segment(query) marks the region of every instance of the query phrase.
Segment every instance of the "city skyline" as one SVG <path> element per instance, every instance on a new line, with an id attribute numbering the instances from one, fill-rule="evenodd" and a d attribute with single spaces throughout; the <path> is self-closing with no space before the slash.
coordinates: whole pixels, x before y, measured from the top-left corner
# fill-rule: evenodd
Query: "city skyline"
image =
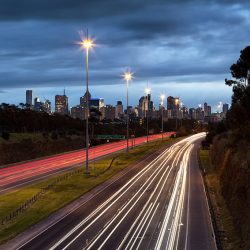
<path id="1" fill-rule="evenodd" d="M 142 105 L 141 101 L 149 95 L 150 100 L 152 106 L 151 109 L 156 111 L 161 109 L 162 105 L 165 109 L 169 108 L 168 104 L 168 98 L 178 99 L 178 104 L 180 108 L 193 109 L 200 109 L 205 110 L 205 106 L 209 105 L 210 109 L 210 113 L 226 113 L 231 105 L 226 102 L 219 101 L 215 107 L 213 107 L 206 101 L 195 106 L 187 106 L 184 102 L 180 96 L 166 95 L 163 93 L 159 97 L 160 101 L 157 105 L 153 100 L 154 100 L 152 93 L 152 88 L 145 88 L 144 93 L 137 101 L 134 105 L 129 105 L 132 109 L 137 108 Z M 87 104 L 84 104 L 86 97 L 86 93 L 79 97 L 79 102 L 73 106 L 67 105 L 69 104 L 70 96 L 66 92 L 65 87 L 62 93 L 58 93 L 54 95 L 52 101 L 49 99 L 44 97 L 44 100 L 39 97 L 38 95 L 34 95 L 33 90 L 26 90 L 26 100 L 15 105 L 23 104 L 27 104 L 33 106 L 34 110 L 36 110 L 36 103 L 38 100 L 38 107 L 37 111 L 41 110 L 41 105 L 49 103 L 49 109 L 45 112 L 52 113 L 61 113 L 56 109 L 61 109 L 61 99 L 58 103 L 58 98 L 66 98 L 64 102 L 65 102 L 65 109 L 62 113 L 67 114 L 71 114 L 72 107 L 73 108 L 83 107 Z M 113 107 L 117 107 L 118 103 L 124 106 L 124 110 L 126 110 L 124 103 L 124 101 L 116 99 L 115 103 L 105 103 L 105 98 L 92 95 L 89 91 L 89 97 L 91 101 L 101 101 L 101 106 L 104 107 L 108 106 Z M 150 91 L 147 93 L 145 92 Z"/>
<path id="2" fill-rule="evenodd" d="M 82 95 L 80 95 L 78 89 L 72 94 L 72 90 L 63 88 L 59 91 L 53 90 L 55 92 L 52 92 L 51 88 L 48 88 L 49 92 L 47 94 L 43 94 L 43 91 L 39 92 L 36 88 L 32 89 L 33 93 L 33 97 L 32 101 L 34 102 L 34 98 L 38 97 L 41 101 L 50 100 L 51 102 L 51 107 L 53 111 L 55 108 L 55 104 L 54 100 L 56 95 L 63 95 L 65 89 L 66 95 L 69 99 L 68 101 L 69 105 L 69 109 L 74 106 L 79 105 L 80 101 L 80 97 L 83 96 L 85 92 L 83 91 Z M 156 93 L 151 87 L 151 97 L 155 108 L 158 109 L 160 102 L 160 95 L 163 94 L 167 96 L 172 96 L 180 98 L 184 106 L 191 108 L 196 108 L 202 105 L 206 102 L 210 104 L 212 108 L 212 112 L 217 112 L 218 106 L 221 102 L 223 104 L 225 103 L 229 104 L 231 101 L 224 100 L 220 99 L 216 100 L 212 103 L 207 100 L 203 99 L 198 103 L 195 98 L 194 102 L 189 105 L 180 95 L 176 95 L 166 92 L 168 91 L 163 91 Z M 96 92 L 89 90 L 93 94 L 93 98 L 104 98 L 105 105 L 114 105 L 115 107 L 117 101 L 121 101 L 125 104 L 125 97 L 123 92 L 121 89 L 120 95 L 116 93 L 116 97 L 112 98 L 107 98 L 103 95 L 98 95 L 101 91 Z M 25 91 L 28 89 L 27 88 L 19 89 L 18 93 L 22 91 L 24 92 L 17 94 L 20 98 L 13 102 L 13 97 L 11 92 L 10 97 L 0 99 L 0 103 L 7 103 L 12 104 L 19 105 L 19 103 L 25 103 Z M 134 107 L 138 105 L 139 100 L 142 96 L 146 96 L 144 92 L 146 85 L 145 85 L 141 92 L 135 93 L 132 89 L 130 95 L 135 98 L 130 98 L 130 106 Z M 164 103 L 166 107 L 166 99 Z M 122 84 L 123 88 L 125 86 Z M 84 90 L 84 87 L 82 89 Z"/>
<path id="3" fill-rule="evenodd" d="M 249 25 L 249 4 L 241 1 L 236 4 L 228 3 L 224 1 L 183 1 L 163 3 L 159 0 L 152 3 L 146 3 L 142 1 L 128 1 L 120 3 L 110 0 L 101 8 L 96 8 L 95 1 L 77 2 L 71 9 L 69 16 L 66 11 L 70 4 L 66 1 L 60 2 L 60 11 L 48 2 L 44 1 L 38 6 L 31 1 L 25 6 L 4 4 L 1 13 L 0 29 L 2 36 L 0 43 L 2 50 L 1 55 L 3 66 L 0 70 L 0 100 L 10 102 L 12 96 L 18 98 L 21 88 L 33 88 L 47 97 L 48 90 L 55 90 L 65 87 L 72 92 L 72 107 L 78 102 L 73 96 L 80 91 L 84 92 L 83 53 L 76 44 L 79 39 L 78 31 L 88 28 L 97 45 L 94 51 L 90 56 L 90 68 L 89 79 L 91 92 L 96 92 L 98 96 L 105 96 L 109 103 L 115 102 L 112 93 L 99 94 L 101 86 L 111 87 L 122 99 L 122 85 L 121 74 L 127 67 L 131 67 L 136 77 L 130 87 L 132 100 L 137 99 L 140 94 L 133 96 L 135 88 L 142 89 L 148 81 L 157 93 L 163 90 L 176 96 L 181 96 L 189 107 L 207 101 L 215 106 L 218 100 L 225 102 L 230 102 L 231 96 L 231 89 L 224 86 L 224 79 L 230 76 L 229 68 L 231 62 L 237 60 L 239 50 L 248 44 L 247 32 L 239 32 L 239 24 L 245 31 Z"/>

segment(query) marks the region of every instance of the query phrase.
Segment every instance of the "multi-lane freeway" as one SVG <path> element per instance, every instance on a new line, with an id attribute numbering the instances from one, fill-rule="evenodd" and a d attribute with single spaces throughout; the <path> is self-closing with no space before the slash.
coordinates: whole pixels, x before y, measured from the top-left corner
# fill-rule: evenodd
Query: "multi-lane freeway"
<path id="1" fill-rule="evenodd" d="M 50 157 L 47 157 L 43 159 L 25 162 L 24 163 L 14 164 L 5 168 L 0 168 L 0 193 L 11 189 L 18 186 L 30 183 L 43 178 L 46 178 L 51 175 L 58 172 L 63 171 L 73 166 L 74 167 L 79 164 L 82 164 L 85 160 L 85 150 L 77 150 L 79 151 L 72 152 Z M 126 141 L 120 141 L 116 142 L 110 143 L 94 147 L 89 149 L 89 158 L 90 160 L 104 156 L 124 149 L 126 148 Z M 130 146 L 136 146 L 145 143 L 147 139 L 146 137 L 141 137 L 130 140 Z M 156 134 L 148 136 L 148 140 L 151 141 L 162 138 L 162 134 Z M 170 137 L 174 132 L 167 132 L 169 133 L 164 133 L 164 137 Z"/>
<path id="2" fill-rule="evenodd" d="M 197 146 L 205 134 L 201 133 L 187 138 L 165 149 L 155 153 L 138 163 L 118 177 L 111 180 L 98 191 L 88 195 L 87 199 L 82 198 L 82 203 L 76 208 L 47 226 L 29 237 L 21 237 L 12 244 L 5 245 L 10 249 L 55 249 L 169 249 L 212 250 L 216 248 L 210 216 L 202 179 L 197 162 Z"/>

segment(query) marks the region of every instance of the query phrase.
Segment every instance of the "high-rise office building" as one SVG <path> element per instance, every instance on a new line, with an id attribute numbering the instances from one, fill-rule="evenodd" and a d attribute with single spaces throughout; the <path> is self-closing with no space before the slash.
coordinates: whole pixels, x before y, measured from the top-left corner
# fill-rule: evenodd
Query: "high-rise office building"
<path id="1" fill-rule="evenodd" d="M 180 106 L 180 101 L 179 97 L 173 98 L 175 97 L 169 96 L 167 99 L 167 110 L 171 110 L 171 118 L 179 118 L 180 114 L 179 116 Z"/>
<path id="2" fill-rule="evenodd" d="M 211 106 L 209 106 L 205 101 L 204 106 L 204 117 L 209 116 L 211 116 Z"/>
<path id="3" fill-rule="evenodd" d="M 123 114 L 123 108 L 122 101 L 117 101 L 117 103 L 115 113 L 115 117 L 119 119 Z"/>
<path id="4" fill-rule="evenodd" d="M 88 100 L 92 99 L 91 98 L 91 95 L 89 91 L 87 92 L 89 93 L 85 92 L 84 96 L 80 97 L 80 106 L 85 107 L 87 106 L 87 94 L 88 96 Z"/>
<path id="5" fill-rule="evenodd" d="M 106 119 L 114 120 L 115 118 L 115 107 L 111 105 L 107 105 L 105 106 L 104 106 L 100 108 L 101 116 L 100 118 L 101 120 Z"/>
<path id="6" fill-rule="evenodd" d="M 26 104 L 28 104 L 31 108 L 32 104 L 32 90 L 26 90 Z"/>
<path id="7" fill-rule="evenodd" d="M 64 92 L 64 95 L 56 95 L 55 98 L 55 112 L 63 115 L 68 114 L 68 98 L 65 94 Z"/>
<path id="8" fill-rule="evenodd" d="M 34 110 L 38 112 L 41 111 L 43 111 L 43 104 L 38 97 L 35 97 L 34 100 Z"/>
<path id="9" fill-rule="evenodd" d="M 43 111 L 44 111 L 49 114 L 51 114 L 51 103 L 48 99 L 46 100 L 45 100 L 42 106 L 43 106 Z"/>
<path id="10" fill-rule="evenodd" d="M 150 118 L 152 115 L 153 108 L 154 104 L 153 106 L 153 101 L 151 101 L 151 94 L 147 94 L 147 95 L 140 98 L 139 101 L 139 117 L 143 118 L 147 117 L 147 114 Z"/>
<path id="11" fill-rule="evenodd" d="M 102 98 L 91 98 L 89 101 L 89 108 L 95 108 L 96 110 L 100 110 L 101 107 L 104 107 L 104 99 Z M 85 106 L 85 103 L 84 104 Z"/>

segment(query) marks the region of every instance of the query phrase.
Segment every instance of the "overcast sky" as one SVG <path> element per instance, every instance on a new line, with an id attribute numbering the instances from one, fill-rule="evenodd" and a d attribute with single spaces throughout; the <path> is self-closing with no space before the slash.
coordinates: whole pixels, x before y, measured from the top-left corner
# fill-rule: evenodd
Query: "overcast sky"
<path id="1" fill-rule="evenodd" d="M 1 60 L 0 75 L 0 102 L 16 103 L 25 102 L 25 89 L 34 89 L 34 95 L 42 99 L 47 98 L 54 102 L 54 95 L 63 93 L 64 86 L 69 97 L 70 106 L 78 104 L 80 96 L 85 93 L 85 74 L 84 53 L 76 43 L 79 39 L 79 31 L 88 29 L 97 46 L 90 52 L 89 77 L 90 91 L 93 97 L 103 97 L 106 104 L 114 104 L 118 100 L 125 102 L 125 86 L 121 76 L 125 68 L 130 68 L 134 73 L 135 77 L 129 88 L 130 104 L 135 105 L 148 83 L 152 91 L 152 97 L 158 107 L 159 96 L 162 92 L 168 95 L 179 96 L 187 107 L 195 106 L 206 101 L 215 107 L 219 101 L 230 102 L 231 94 L 231 88 L 224 85 L 224 78 L 230 78 L 229 66 L 238 59 L 240 51 L 249 44 L 250 10 L 250 4 L 245 1 L 215 0 L 211 1 L 173 0 L 72 0 L 0 0 L 0 56 Z"/>

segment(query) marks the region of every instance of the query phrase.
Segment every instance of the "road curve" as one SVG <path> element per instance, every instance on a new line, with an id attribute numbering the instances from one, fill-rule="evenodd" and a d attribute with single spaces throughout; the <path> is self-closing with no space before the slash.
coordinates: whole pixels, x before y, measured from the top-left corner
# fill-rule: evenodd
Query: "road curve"
<path id="1" fill-rule="evenodd" d="M 51 249 L 124 249 L 159 249 L 212 250 L 216 249 L 208 206 L 201 176 L 198 167 L 196 152 L 199 141 L 204 137 L 205 133 L 194 135 L 172 145 L 153 157 L 149 157 L 141 162 L 132 175 L 124 175 L 119 178 L 72 212 L 30 239 L 20 243 L 15 249 Z M 6 245 L 8 249 L 12 249 L 10 245 Z"/>
<path id="2" fill-rule="evenodd" d="M 85 150 L 79 150 L 73 152 L 62 154 L 41 159 L 37 160 L 30 161 L 18 164 L 14 164 L 4 168 L 0 168 L 0 193 L 22 185 L 27 184 L 36 180 L 49 176 L 53 173 L 63 171 L 70 167 L 78 165 L 85 161 Z M 119 142 L 114 142 L 97 146 L 89 149 L 89 159 L 91 160 L 122 150 L 126 148 L 126 141 L 117 141 Z M 133 145 L 138 145 L 142 144 L 146 142 L 146 137 L 139 137 L 134 139 Z M 159 139 L 163 136 L 160 133 L 155 135 L 149 135 L 149 141 Z M 169 133 L 164 133 L 164 137 L 170 137 L 174 132 L 167 132 Z M 132 141 L 129 142 L 132 143 Z"/>

